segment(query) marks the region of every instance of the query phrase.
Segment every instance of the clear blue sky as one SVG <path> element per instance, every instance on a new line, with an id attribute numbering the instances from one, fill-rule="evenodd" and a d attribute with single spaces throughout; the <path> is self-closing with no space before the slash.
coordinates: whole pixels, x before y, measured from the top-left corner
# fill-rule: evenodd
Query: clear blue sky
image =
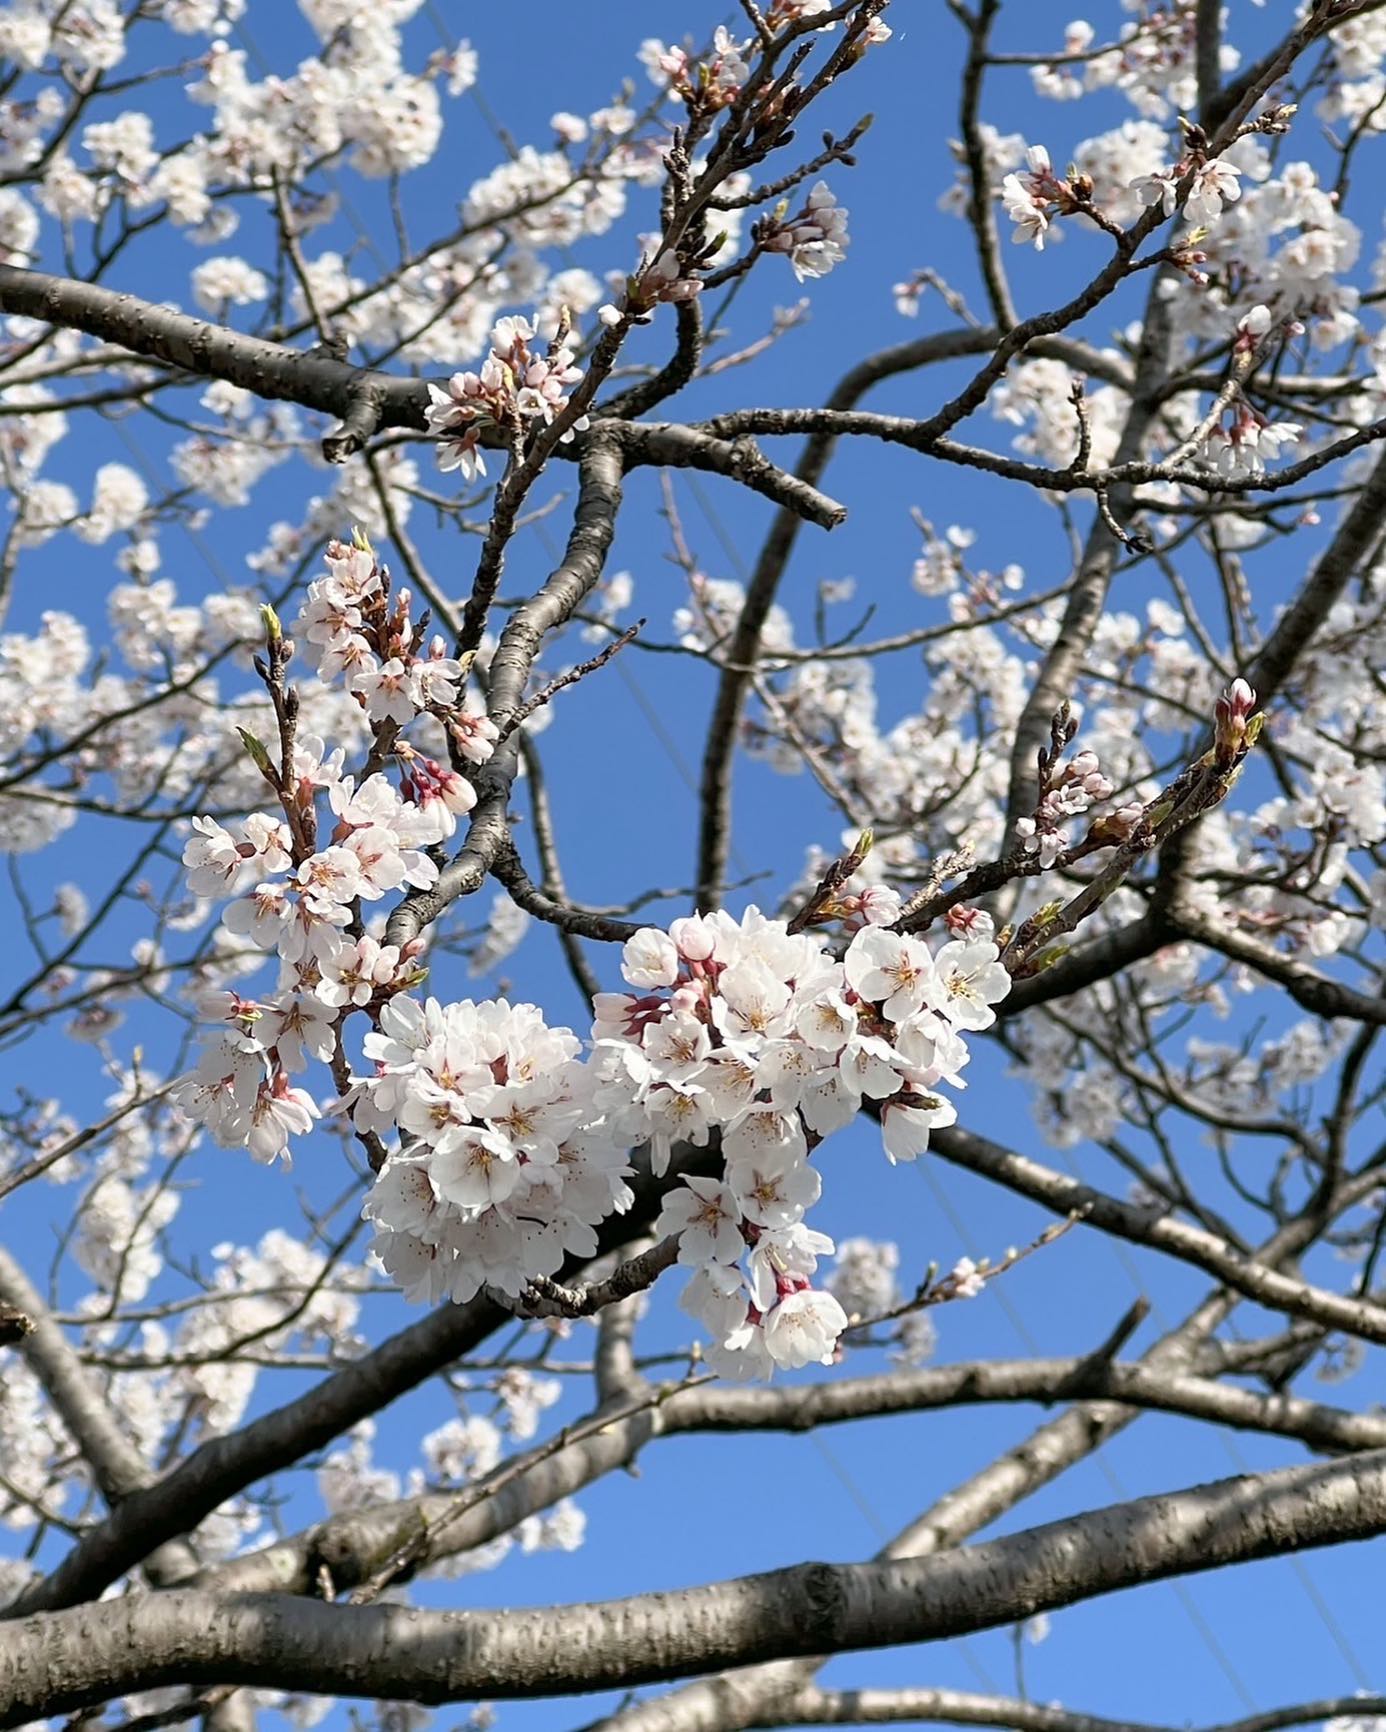
<path id="1" fill-rule="evenodd" d="M 677 1440 L 652 1448 L 639 1467 L 583 1493 L 589 1541 L 577 1554 L 511 1559 L 500 1572 L 417 1589 L 426 1603 L 493 1605 L 607 1596 L 712 1579 L 814 1557 L 858 1559 L 1037 1422 L 1035 1410 L 974 1409 L 836 1429 L 819 1437 Z M 1030 1694 L 1096 1713 L 1194 1723 L 1360 1686 L 1386 1687 L 1381 1654 L 1382 1542 L 1338 1553 L 1144 1590 L 1056 1615 L 1050 1639 L 1024 1656 Z M 913 324 L 894 313 L 890 284 L 928 263 L 970 295 L 977 285 L 964 227 L 936 209 L 952 172 L 946 149 L 956 103 L 960 33 L 938 0 L 899 0 L 890 17 L 898 39 L 841 88 L 820 121 L 843 129 L 865 107 L 877 113 L 857 170 L 829 176 L 852 215 L 849 261 L 811 292 L 813 320 L 757 364 L 690 395 L 690 414 L 710 405 L 814 403 L 859 354 L 949 318 L 933 299 Z M 697 763 L 712 680 L 696 662 L 636 653 L 560 699 L 543 741 L 570 890 L 602 903 L 692 878 Z M 1019 559 L 1032 589 L 1059 582 L 1069 562 L 1058 514 L 1006 487 L 896 451 L 846 451 L 827 481 L 853 515 L 832 537 L 806 529 L 782 599 L 806 628 L 818 580 L 854 576 L 859 588 L 841 618 L 873 604 L 872 635 L 935 618 L 907 581 L 919 541 L 909 511 L 977 529 L 976 562 L 994 569 Z M 704 34 L 720 14 L 684 0 L 496 8 L 440 2 L 410 25 L 409 41 L 436 45 L 435 21 L 479 48 L 484 105 L 520 140 L 542 140 L 553 109 L 592 110 L 640 70 L 633 53 L 643 35 Z M 1094 1346 L 1140 1290 L 1154 1301 L 1156 1324 L 1177 1321 L 1204 1285 L 1079 1230 L 975 1302 L 939 1312 L 940 1358 L 1075 1352 Z M 905 1270 L 1003 1251 L 1044 1225 L 1036 1211 L 934 1162 L 892 1171 L 867 1128 L 842 1133 L 824 1154 L 825 1197 L 815 1222 L 835 1234 L 898 1238 Z M 1002 1531 L 1141 1493 L 1301 1458 L 1297 1450 L 1152 1416 L 1024 1506 Z M 207 1145 L 192 1164 L 179 1238 L 254 1240 L 292 1211 L 291 1185 L 325 1198 L 342 1182 L 330 1144 L 320 1173 L 305 1154 L 290 1179 Z M 765 902 L 796 876 L 809 843 L 835 844 L 840 826 L 812 784 L 743 762 L 737 773 L 736 870 L 765 874 Z M 323 479 L 297 463 L 272 472 L 247 509 L 220 512 L 203 536 L 166 535 L 166 568 L 188 600 L 245 575 L 242 561 L 274 517 L 295 517 Z M 840 1660 L 825 1675 L 836 1684 L 929 1684 L 1010 1690 L 1015 1682 L 1011 1637 L 1000 1631 L 963 1642 Z M 10 629 L 27 629 L 47 606 L 71 609 L 98 635 L 110 555 L 63 538 L 22 566 Z M 414 237 L 447 230 L 458 193 L 501 158 L 481 107 L 462 102 L 437 160 L 404 187 Z M 652 476 L 634 480 L 610 569 L 631 569 L 651 636 L 667 640 L 684 585 L 669 560 Z M 768 509 L 712 479 L 677 484 L 686 530 L 706 572 L 736 578 L 751 561 Z M 1037 102 L 1022 71 L 998 76 L 990 116 L 1066 158 L 1078 141 L 1130 115 L 1115 96 L 1063 107 Z M 1018 1146 L 1040 1147 L 1024 1097 L 992 1054 L 978 1051 L 963 1121 Z M 12 1075 L 82 1111 L 101 1098 L 95 1059 L 45 1035 L 19 1050 Z M 78 487 L 100 460 L 160 462 L 169 435 L 139 420 L 69 438 L 53 471 Z M 537 930 L 502 970 L 516 992 L 581 1028 L 582 1014 L 549 932 Z M 1024 309 L 1055 302 L 1097 259 L 1092 239 L 1077 233 L 1053 255 L 1008 257 Z M 178 237 L 152 237 L 111 275 L 118 287 L 189 300 L 185 275 L 201 255 Z M 242 41 L 286 72 L 309 47 L 308 33 L 287 0 L 251 0 Z M 31 887 L 74 877 L 94 899 L 112 866 L 87 828 L 21 868 Z M 448 1413 L 442 1394 L 422 1391 L 382 1418 L 377 1456 L 403 1470 L 415 1461 L 415 1439 Z M 999 45 L 1052 47 L 1072 11 L 1047 0 L 1016 0 Z M 757 336 L 769 306 L 798 298 L 792 275 L 772 259 L 736 309 L 737 335 Z M 414 523 L 435 572 L 465 594 L 475 545 L 437 534 L 419 512 Z M 9 1207 L 10 1243 L 41 1242 L 67 1193 L 43 1191 Z M 939 370 L 896 382 L 873 402 L 909 412 L 935 404 L 958 374 Z M 924 667 L 909 654 L 880 676 L 882 711 L 901 715 L 917 703 Z M 598 272 L 632 262 L 627 236 L 650 222 L 647 206 L 615 236 L 577 246 L 572 260 Z M 528 1729 L 578 1725 L 599 1704 L 503 1706 L 502 1725 Z M 542 576 L 553 541 L 530 536 L 513 557 L 505 590 L 518 594 Z M 349 179 L 347 222 L 386 236 L 381 201 Z M 1283 22 L 1289 6 L 1232 0 L 1233 23 L 1254 33 Z M 249 210 L 243 235 L 217 250 L 262 254 L 269 217 Z M 291 1473 L 278 1484 L 305 1521 L 316 1509 L 311 1483 Z M 1140 569 L 1113 603 L 1142 612 L 1153 578 Z M 296 1385 L 290 1373 L 263 1377 L 256 1405 L 282 1400 Z M 370 1313 L 379 1335 L 414 1315 L 392 1299 Z M 1102 1171 L 1092 1151 L 1048 1157 L 1095 1178 Z M 1136 309 L 1125 302 L 1088 331 L 1100 340 Z M 112 961 L 139 929 L 124 918 L 112 924 Z M 153 1028 L 134 1017 L 116 1040 L 124 1053 Z M 460 994 L 474 989 L 442 965 L 435 988 Z M 1258 572 L 1273 593 L 1295 574 L 1272 563 Z M 651 1321 L 654 1341 L 684 1335 L 662 1312 Z M 1004 449 L 1010 431 L 978 422 L 979 435 Z M 1111 27 L 1117 8 L 1104 4 L 1092 21 Z M 342 244 L 343 224 L 313 244 Z M 615 985 L 615 957 L 597 958 Z"/>

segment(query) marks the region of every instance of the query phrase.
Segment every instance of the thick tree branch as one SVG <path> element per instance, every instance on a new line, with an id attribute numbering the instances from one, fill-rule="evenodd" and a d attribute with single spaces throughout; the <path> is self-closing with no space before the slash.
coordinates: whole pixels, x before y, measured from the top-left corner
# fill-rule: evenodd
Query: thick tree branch
<path id="1" fill-rule="evenodd" d="M 369 372 L 316 349 L 298 350 L 250 336 L 99 285 L 0 264 L 0 310 L 40 320 L 56 327 L 78 330 L 193 374 L 224 379 L 264 399 L 289 401 L 338 417 L 344 427 L 327 441 L 334 460 L 353 454 L 371 433 L 389 427 L 423 428 L 429 399 L 426 382 Z"/>
<path id="2" fill-rule="evenodd" d="M 967 219 L 974 235 L 979 265 L 994 319 L 1004 331 L 1016 324 L 1016 314 L 1002 258 L 991 172 L 980 117 L 982 90 L 987 66 L 991 30 L 1001 9 L 1001 0 L 980 0 L 973 14 L 957 7 L 957 15 L 967 21 L 969 45 L 961 82 L 959 120 L 968 179 Z"/>
<path id="3" fill-rule="evenodd" d="M 746 432 L 725 440 L 702 429 L 669 423 L 646 423 L 601 422 L 595 432 L 602 435 L 610 430 L 620 439 L 628 470 L 642 465 L 669 468 L 692 468 L 726 477 L 776 503 L 795 518 L 829 530 L 844 522 L 848 514 L 845 507 L 824 493 L 800 469 L 791 475 L 768 459 Z"/>
<path id="4" fill-rule="evenodd" d="M 1282 952 L 1272 945 L 1242 933 L 1229 921 L 1220 921 L 1203 912 L 1189 895 L 1177 890 L 1170 901 L 1169 920 L 1175 931 L 1234 961 L 1242 963 L 1285 988 L 1289 996 L 1305 1009 L 1325 1019 L 1348 1018 L 1370 1025 L 1386 1026 L 1386 999 L 1356 989 L 1314 969 L 1294 955 Z"/>
<path id="5" fill-rule="evenodd" d="M 87 1532 L 50 1575 L 32 1586 L 4 1614 L 12 1618 L 94 1598 L 164 1542 L 191 1530 L 218 1506 L 258 1480 L 291 1465 L 303 1455 L 328 1444 L 344 1430 L 382 1408 L 484 1340 L 509 1314 L 480 1298 L 465 1306 L 445 1305 L 299 1397 L 230 1434 L 210 1439 L 154 1484 L 125 1497 L 104 1521 Z"/>
<path id="6" fill-rule="evenodd" d="M 166 1540 L 190 1530 L 227 1499 L 325 1445 L 360 1420 L 378 1412 L 480 1344 L 513 1314 L 480 1297 L 464 1305 L 447 1303 L 295 1399 L 230 1434 L 209 1440 L 153 1485 L 127 1496 L 105 1521 L 88 1531 L 50 1575 L 28 1589 L 1 1617 L 18 1617 L 94 1598 Z M 598 1258 L 621 1247 L 657 1216 L 667 1182 L 638 1176 L 631 1181 L 636 1200 L 626 1214 L 610 1217 L 598 1230 Z M 703 1170 L 711 1158 L 706 1151 L 675 1148 L 669 1173 Z M 583 1264 L 571 1259 L 561 1276 L 570 1281 L 581 1275 Z"/>
<path id="7" fill-rule="evenodd" d="M 1376 420 L 1278 470 L 1228 477 L 1185 456 L 1150 460 L 1131 455 L 1094 469 L 1085 460 L 1060 468 L 1026 461 L 981 447 L 964 445 L 935 432 L 929 420 L 860 411 L 841 412 L 824 409 L 759 407 L 728 412 L 701 424 L 702 429 L 722 442 L 755 435 L 778 437 L 817 433 L 873 439 L 1050 492 L 1108 494 L 1111 490 L 1166 482 L 1210 495 L 1215 510 L 1218 502 L 1259 493 L 1272 494 L 1289 488 L 1332 464 L 1386 438 L 1386 419 Z M 1170 502 L 1130 495 L 1129 510 L 1136 513 L 1153 504 L 1171 512 L 1181 508 Z M 1200 509 L 1194 501 L 1186 508 L 1192 513 Z"/>
<path id="8" fill-rule="evenodd" d="M 579 494 L 574 523 L 562 562 L 536 594 L 514 611 L 495 651 L 488 672 L 488 714 L 501 728 L 523 708 L 525 687 L 548 632 L 567 621 L 599 581 L 614 532 L 621 499 L 623 470 L 620 448 L 614 439 L 598 438 L 590 440 L 579 463 Z M 509 841 L 508 804 L 519 761 L 517 736 L 506 741 L 489 761 L 471 773 L 479 794 L 461 850 L 445 864 L 434 886 L 408 894 L 389 917 L 386 942 L 401 946 L 417 937 L 456 900 L 479 889 Z"/>
<path id="9" fill-rule="evenodd" d="M 334 416 L 343 424 L 323 439 L 324 454 L 332 461 L 342 461 L 363 449 L 374 433 L 396 428 L 424 431 L 429 400 L 427 382 L 354 366 L 318 347 L 303 351 L 240 332 L 101 285 L 0 264 L 0 311 L 36 318 L 57 327 L 78 330 L 129 350 L 132 356 L 160 362 L 190 374 L 226 380 L 263 399 L 287 401 Z M 771 463 L 747 437 L 724 442 L 684 427 L 648 430 L 638 423 L 610 419 L 556 454 L 573 457 L 595 440 L 616 439 L 629 448 L 630 466 L 648 463 L 696 468 L 728 477 L 823 526 L 832 528 L 846 517 L 845 508 Z M 497 443 L 489 433 L 482 443 Z"/>
<path id="10" fill-rule="evenodd" d="M 755 1728 L 806 1725 L 944 1724 L 1009 1728 L 1014 1732 L 1188 1732 L 1188 1727 L 1164 1727 L 1145 1722 L 1116 1720 L 1058 1706 L 1021 1699 L 934 1688 L 827 1690 L 812 1686 L 788 1698 L 772 1712 L 750 1723 Z M 1336 1716 L 1369 1717 L 1386 1712 L 1386 1697 L 1357 1695 L 1332 1697 L 1256 1714 L 1205 1728 L 1203 1732 L 1281 1732 L 1285 1728 L 1318 1723 Z"/>
<path id="11" fill-rule="evenodd" d="M 517 905 L 535 917 L 558 928 L 563 933 L 606 942 L 623 943 L 642 929 L 639 924 L 596 913 L 558 900 L 530 879 L 513 845 L 508 845 L 499 852 L 492 873 L 505 887 Z"/>
<path id="12" fill-rule="evenodd" d="M 698 1588 L 551 1609 L 445 1613 L 393 1606 L 339 1607 L 281 1595 L 226 1596 L 186 1590 L 124 1598 L 10 1624 L 0 1655 L 0 1725 L 9 1727 L 134 1691 L 171 1684 L 249 1684 L 340 1695 L 452 1702 L 477 1695 L 509 1700 L 635 1685 L 723 1666 L 938 1640 L 996 1626 L 1132 1586 L 1322 1546 L 1368 1539 L 1386 1531 L 1386 1451 L 1347 1460 L 1235 1478 L 1108 1507 L 974 1547 L 933 1557 L 851 1565 L 813 1563 Z"/>
<path id="13" fill-rule="evenodd" d="M 425 1560 L 432 1562 L 483 1546 L 538 1511 L 629 1464 L 656 1439 L 679 1435 L 762 1432 L 798 1433 L 865 1419 L 977 1404 L 1101 1400 L 1291 1438 L 1313 1449 L 1336 1453 L 1386 1447 L 1386 1415 L 1359 1414 L 1282 1394 L 1267 1396 L 1157 1362 L 1115 1363 L 1101 1353 L 1063 1358 L 968 1362 L 794 1387 L 759 1389 L 721 1385 L 673 1392 L 651 1408 L 611 1416 L 596 1435 L 570 1440 L 528 1463 L 517 1477 L 507 1464 L 503 1483 L 478 1482 L 479 1499 L 439 1534 L 438 1523 L 456 1501 L 446 1493 L 431 1493 L 337 1516 L 263 1549 L 202 1572 L 196 1584 L 242 1592 L 316 1593 L 318 1564 L 326 1562 L 338 1590 L 355 1588 L 402 1542 L 421 1533 L 431 1536 Z"/>
<path id="14" fill-rule="evenodd" d="M 1195 19 L 1195 68 L 1199 111 L 1205 125 L 1213 125 L 1216 107 L 1221 85 L 1221 32 L 1223 0 L 1197 0 Z"/>
<path id="15" fill-rule="evenodd" d="M 1006 1514 L 1134 1422 L 1139 1411 L 1113 1402 L 1081 1401 L 1047 1422 L 926 1508 L 877 1554 L 883 1558 L 930 1557 L 954 1546 Z M 623 1732 L 736 1732 L 798 1688 L 804 1687 L 824 1660 L 774 1664 L 723 1673 L 623 1709 L 606 1724 Z M 1182 1371 L 1234 1309 L 1237 1297 L 1223 1287 L 1209 1294 L 1185 1320 L 1154 1344 L 1140 1362 L 1146 1367 Z M 1291 1220 L 1257 1251 L 1261 1261 L 1272 1265 L 1302 1252 L 1322 1228 L 1303 1214 Z"/>
<path id="16" fill-rule="evenodd" d="M 77 1445 L 105 1499 L 113 1509 L 150 1485 L 155 1476 L 120 1426 L 93 1372 L 83 1363 L 24 1272 L 7 1251 L 0 1249 L 0 1301 L 29 1325 L 17 1336 L 19 1349 L 46 1392 L 62 1422 Z M 186 1545 L 173 1541 L 145 1552 L 147 1572 L 155 1582 L 169 1583 L 196 1568 L 196 1557 Z"/>
<path id="17" fill-rule="evenodd" d="M 720 1385 L 672 1398 L 661 1414 L 664 1432 L 807 1431 L 822 1426 L 900 1413 L 995 1402 L 1104 1400 L 1297 1439 L 1311 1447 L 1334 1452 L 1386 1448 L 1386 1415 L 1355 1413 L 1283 1394 L 1266 1396 L 1209 1378 L 1153 1364 L 1112 1362 L 1093 1356 L 973 1362 L 914 1370 L 898 1368 L 882 1374 L 790 1388 L 765 1389 Z"/>
<path id="18" fill-rule="evenodd" d="M 1059 1214 L 1079 1214 L 1089 1224 L 1118 1237 L 1158 1250 L 1199 1268 L 1255 1302 L 1380 1345 L 1386 1343 L 1386 1309 L 1374 1303 L 1350 1298 L 1290 1277 L 1234 1250 L 1218 1236 L 1166 1213 L 1125 1203 L 1000 1145 L 955 1125 L 934 1132 L 930 1146 L 948 1161 L 989 1178 Z M 1381 1175 L 1373 1171 L 1352 1182 L 1357 1195 L 1368 1195 L 1380 1186 Z"/>

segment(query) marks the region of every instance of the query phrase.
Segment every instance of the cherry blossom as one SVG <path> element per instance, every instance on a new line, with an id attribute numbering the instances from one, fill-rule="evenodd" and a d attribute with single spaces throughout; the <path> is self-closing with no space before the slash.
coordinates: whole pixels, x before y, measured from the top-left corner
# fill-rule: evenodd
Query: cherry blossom
<path id="1" fill-rule="evenodd" d="M 814 1362 L 828 1364 L 832 1362 L 838 1338 L 847 1323 L 847 1318 L 836 1298 L 828 1291 L 805 1288 L 787 1293 L 770 1311 L 764 1325 L 766 1351 L 778 1366 L 794 1369 Z"/>
<path id="2" fill-rule="evenodd" d="M 795 216 L 787 216 L 787 203 L 756 228 L 757 243 L 764 251 L 787 254 L 798 281 L 824 276 L 846 257 L 848 213 L 838 205 L 826 183 L 818 180 L 811 189 L 804 205 Z"/>
<path id="3" fill-rule="evenodd" d="M 440 469 L 460 468 L 469 482 L 486 472 L 477 444 L 481 431 L 489 425 L 507 429 L 531 424 L 549 424 L 567 408 L 569 389 L 584 376 L 574 362 L 574 352 L 556 335 L 542 353 L 531 348 L 536 338 L 535 326 L 520 316 L 498 319 L 491 334 L 491 351 L 479 372 L 454 373 L 445 390 L 430 383 L 429 430 L 440 437 L 436 460 Z M 583 430 L 587 418 L 579 416 L 564 436 Z"/>
<path id="4" fill-rule="evenodd" d="M 1195 174 L 1193 187 L 1184 203 L 1185 216 L 1197 223 L 1214 224 L 1221 215 L 1224 205 L 1235 202 L 1241 196 L 1240 171 L 1236 165 L 1221 159 L 1215 159 L 1202 165 Z"/>
<path id="5" fill-rule="evenodd" d="M 741 1229 L 741 1213 L 734 1192 L 722 1182 L 690 1175 L 684 1179 L 682 1188 L 673 1190 L 666 1197 L 657 1225 L 657 1232 L 677 1235 L 680 1241 L 679 1261 L 697 1267 L 709 1262 L 734 1263 L 743 1255 L 744 1245 Z"/>
<path id="6" fill-rule="evenodd" d="M 987 1028 L 995 1019 L 990 1005 L 1003 999 L 1010 990 L 1010 976 L 1000 962 L 995 944 L 983 940 L 970 942 L 957 941 L 944 945 L 935 957 L 935 967 L 941 989 L 936 1007 L 955 1028 L 975 1030 Z"/>

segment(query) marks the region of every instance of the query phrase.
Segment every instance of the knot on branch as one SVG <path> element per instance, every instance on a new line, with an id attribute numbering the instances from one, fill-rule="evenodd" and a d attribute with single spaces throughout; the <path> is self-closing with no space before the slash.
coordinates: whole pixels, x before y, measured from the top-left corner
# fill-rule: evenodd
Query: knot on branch
<path id="1" fill-rule="evenodd" d="M 816 1633 L 814 1642 L 826 1650 L 834 1646 L 842 1621 L 848 1610 L 848 1595 L 841 1568 L 823 1562 L 809 1562 L 794 1571 L 800 1591 L 799 1599 L 805 1624 Z"/>
<path id="2" fill-rule="evenodd" d="M 32 1333 L 35 1327 L 33 1320 L 23 1311 L 16 1307 L 5 1303 L 0 1303 L 0 1345 L 14 1345 Z"/>
<path id="3" fill-rule="evenodd" d="M 347 407 L 340 426 L 322 439 L 323 456 L 331 463 L 340 464 L 361 451 L 380 425 L 384 406 L 384 392 L 380 384 L 366 375 L 349 388 Z"/>

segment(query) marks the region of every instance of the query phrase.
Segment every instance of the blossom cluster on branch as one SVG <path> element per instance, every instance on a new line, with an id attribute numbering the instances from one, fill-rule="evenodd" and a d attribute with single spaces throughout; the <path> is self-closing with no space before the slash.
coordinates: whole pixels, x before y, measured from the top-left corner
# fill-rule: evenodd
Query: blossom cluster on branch
<path id="1" fill-rule="evenodd" d="M 756 1376 L 774 1367 L 830 1361 L 846 1316 L 830 1292 L 813 1289 L 810 1277 L 833 1242 L 803 1223 L 822 1186 L 810 1156 L 820 1143 L 855 1119 L 866 1100 L 877 1105 L 889 1160 L 913 1160 L 927 1149 L 931 1129 L 956 1122 L 956 1108 L 937 1086 L 963 1087 L 959 1073 L 969 1058 L 964 1032 L 987 1028 L 1011 983 L 990 940 L 949 941 L 934 955 L 925 944 L 875 923 L 862 926 L 838 961 L 818 940 L 749 909 L 738 922 L 723 913 L 675 921 L 668 932 L 648 928 L 626 943 L 622 972 L 636 993 L 601 995 L 593 1042 L 606 1100 L 625 1118 L 629 1137 L 650 1143 L 652 1169 L 664 1172 L 673 1140 L 700 1146 L 717 1130 L 723 1166 L 721 1177 L 687 1176 L 666 1197 L 657 1230 L 679 1238 L 679 1261 L 696 1271 L 681 1301 L 713 1334 L 712 1365 L 732 1376 Z M 872 911 L 886 921 L 895 913 L 883 897 Z"/>
<path id="2" fill-rule="evenodd" d="M 582 369 L 574 365 L 574 351 L 565 345 L 566 319 L 559 317 L 546 349 L 537 353 L 531 348 L 537 333 L 527 318 L 508 317 L 497 322 L 492 332 L 491 349 L 479 372 L 454 373 L 445 390 L 430 384 L 429 430 L 439 436 L 436 458 L 439 470 L 459 469 L 468 482 L 487 472 L 477 443 L 484 428 L 495 425 L 508 438 L 520 437 L 529 425 L 548 425 L 568 404 L 568 389 L 582 378 Z M 588 425 L 587 417 L 579 417 L 563 435 L 566 440 Z"/>
<path id="3" fill-rule="evenodd" d="M 268 615 L 268 662 L 260 665 L 281 720 L 280 756 L 250 734 L 245 745 L 280 798 L 282 817 L 253 813 L 233 830 L 210 818 L 195 819 L 183 856 L 194 894 L 232 899 L 222 918 L 228 934 L 280 960 L 277 988 L 252 999 L 227 989 L 202 995 L 208 1030 L 194 1071 L 176 1087 L 178 1105 L 220 1142 L 273 1162 L 320 1117 L 315 1095 L 295 1080 L 314 1060 L 331 1067 L 341 1092 L 333 1107 L 381 1151 L 365 1205 L 381 1266 L 414 1298 L 466 1300 L 487 1286 L 517 1301 L 571 1258 L 595 1255 L 599 1223 L 630 1204 L 628 1151 L 648 1143 L 652 1174 L 663 1177 L 675 1141 L 697 1149 L 718 1136 L 722 1177 L 689 1177 L 667 1197 L 660 1223 L 697 1273 L 684 1301 L 709 1327 L 720 1363 L 742 1375 L 831 1357 L 845 1317 L 833 1296 L 808 1281 L 831 1241 L 803 1224 L 821 1184 L 810 1153 L 874 1101 L 889 1159 L 914 1160 L 957 1111 L 938 1086 L 962 1087 L 966 1032 L 986 1029 L 1011 982 L 983 913 L 958 911 L 958 937 L 937 950 L 891 928 L 902 908 L 885 887 L 838 895 L 823 911 L 857 928 L 842 954 L 762 913 L 697 915 L 627 941 L 622 970 L 635 993 L 598 996 L 590 1057 L 569 1030 L 550 1028 L 532 1004 L 419 1001 L 422 943 L 384 944 L 362 928 L 362 908 L 405 886 L 428 890 L 439 876 L 432 852 L 476 801 L 470 780 L 416 748 L 403 731 L 420 720 L 443 732 L 463 767 L 489 758 L 498 730 L 461 701 L 462 667 L 411 623 L 410 602 L 360 537 L 328 548 L 326 575 L 309 584 L 297 625 L 320 680 L 346 684 L 374 730 L 372 761 L 397 765 L 398 786 L 382 766 L 358 779 L 345 771 L 345 753 L 293 732 L 296 696 L 282 679 L 295 647 Z M 354 1014 L 366 1019 L 364 1073 L 351 1076 L 342 1034 Z M 1102 798 L 1095 772 L 1076 760 L 1060 781 Z"/>

